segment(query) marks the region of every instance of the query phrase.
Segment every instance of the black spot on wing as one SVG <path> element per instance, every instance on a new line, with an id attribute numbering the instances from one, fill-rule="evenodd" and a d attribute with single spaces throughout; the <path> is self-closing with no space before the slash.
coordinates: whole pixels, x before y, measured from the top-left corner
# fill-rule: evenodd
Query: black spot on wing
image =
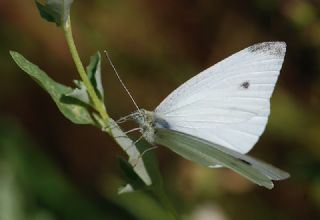
<path id="1" fill-rule="evenodd" d="M 250 85 L 249 81 L 246 81 L 242 82 L 240 86 L 242 87 L 240 88 L 248 89 Z"/>
<path id="2" fill-rule="evenodd" d="M 248 48 L 249 52 L 254 53 L 264 53 L 270 55 L 278 56 L 280 57 L 284 56 L 284 55 L 286 51 L 286 43 L 284 42 L 265 42 L 261 43 L 255 44 Z"/>
<path id="3" fill-rule="evenodd" d="M 251 163 L 247 161 L 240 158 L 238 158 L 240 161 L 248 165 L 253 165 Z"/>

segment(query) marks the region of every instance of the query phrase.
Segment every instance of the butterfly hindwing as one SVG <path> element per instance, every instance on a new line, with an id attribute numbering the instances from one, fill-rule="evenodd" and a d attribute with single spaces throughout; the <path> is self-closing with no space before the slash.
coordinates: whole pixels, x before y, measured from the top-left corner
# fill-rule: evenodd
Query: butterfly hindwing
<path id="1" fill-rule="evenodd" d="M 190 135 L 168 129 L 156 128 L 155 143 L 167 147 L 181 156 L 198 164 L 208 167 L 214 166 L 217 164 L 229 168 L 245 177 L 251 181 L 261 186 L 263 186 L 269 189 L 273 188 L 273 184 L 272 180 L 281 180 L 289 177 L 288 173 L 251 157 L 239 153 L 230 149 Z"/>

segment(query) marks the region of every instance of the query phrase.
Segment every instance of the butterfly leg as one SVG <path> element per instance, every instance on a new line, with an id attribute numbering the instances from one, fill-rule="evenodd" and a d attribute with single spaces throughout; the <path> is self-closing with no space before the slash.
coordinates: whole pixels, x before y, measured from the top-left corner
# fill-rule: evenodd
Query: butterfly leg
<path id="1" fill-rule="evenodd" d="M 113 137 L 116 138 L 126 138 L 130 139 L 127 135 L 128 134 L 135 131 L 141 131 L 141 129 L 139 128 L 134 128 L 132 129 L 123 133 L 126 135 L 115 136 Z"/>
<path id="2" fill-rule="evenodd" d="M 118 124 L 121 124 L 126 122 L 130 120 L 132 114 L 119 118 L 117 121 L 116 120 L 114 124 L 113 122 L 111 126 L 109 125 L 102 128 L 103 131 L 107 131 L 107 130 L 111 129 L 111 130 L 115 128 L 120 127 Z"/>
<path id="3" fill-rule="evenodd" d="M 134 128 L 128 131 L 124 132 L 126 134 L 136 131 L 141 131 L 141 128 L 139 127 L 135 128 Z"/>
<path id="4" fill-rule="evenodd" d="M 140 160 L 141 160 L 144 155 L 148 152 L 150 151 L 158 148 L 158 146 L 155 146 L 151 147 L 143 151 L 136 160 L 134 164 L 132 165 L 134 169 L 136 167 L 139 161 Z"/>
<path id="5" fill-rule="evenodd" d="M 141 135 L 138 139 L 133 142 L 132 143 L 129 147 L 125 149 L 126 152 L 131 148 L 137 144 L 143 137 L 143 135 Z"/>
<path id="6" fill-rule="evenodd" d="M 132 132 L 137 131 L 141 131 L 141 128 L 137 127 L 138 128 L 134 128 L 128 131 L 124 132 L 125 135 L 115 136 L 113 137 L 116 138 L 124 138 L 128 137 L 126 135 Z M 114 126 L 110 126 L 108 127 L 102 129 L 104 130 L 111 129 L 111 130 L 120 126 L 116 125 L 112 125 Z"/>
<path id="7" fill-rule="evenodd" d="M 126 122 L 130 120 L 132 120 L 133 116 L 135 113 L 133 113 L 122 117 L 117 120 L 116 121 L 117 124 L 120 124 Z"/>

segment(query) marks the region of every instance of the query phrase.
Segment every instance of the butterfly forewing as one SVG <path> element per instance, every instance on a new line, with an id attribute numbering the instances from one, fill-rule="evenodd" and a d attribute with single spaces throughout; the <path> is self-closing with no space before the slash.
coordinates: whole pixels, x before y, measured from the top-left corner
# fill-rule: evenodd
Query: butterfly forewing
<path id="1" fill-rule="evenodd" d="M 254 145 L 264 130 L 267 122 L 270 111 L 270 99 L 282 65 L 287 45 L 283 42 L 264 42 L 247 48 L 231 56 L 202 72 L 189 80 L 172 92 L 155 110 L 155 115 L 164 120 L 170 125 L 170 129 L 192 135 L 226 147 L 241 153 L 247 153 Z"/>

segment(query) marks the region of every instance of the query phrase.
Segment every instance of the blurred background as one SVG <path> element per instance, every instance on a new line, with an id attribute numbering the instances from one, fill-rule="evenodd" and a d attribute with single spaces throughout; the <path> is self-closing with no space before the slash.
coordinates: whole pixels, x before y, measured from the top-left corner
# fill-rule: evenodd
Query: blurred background
<path id="1" fill-rule="evenodd" d="M 275 183 L 275 188 L 270 191 L 252 184 L 237 174 L 226 169 L 207 169 L 188 162 L 163 147 L 155 150 L 168 194 L 177 210 L 185 219 L 196 220 L 269 219 L 320 219 L 320 0 L 228 0 L 188 0 L 141 0 L 133 1 L 99 0 L 85 1 L 75 0 L 71 12 L 75 39 L 84 64 L 89 63 L 89 57 L 97 51 L 106 49 L 110 52 L 113 61 L 126 84 L 141 107 L 152 110 L 174 89 L 195 74 L 234 53 L 257 42 L 270 41 L 286 41 L 287 52 L 282 70 L 272 99 L 271 115 L 266 131 L 250 154 L 291 173 L 291 179 Z M 168 219 L 165 211 L 152 198 L 141 192 L 117 196 L 117 189 L 123 182 L 116 158 L 124 155 L 112 139 L 94 127 L 74 125 L 62 116 L 49 96 L 30 78 L 17 67 L 9 56 L 8 50 L 16 50 L 43 69 L 56 81 L 72 86 L 72 80 L 78 77 L 61 30 L 54 25 L 41 19 L 33 1 L 0 0 L 0 65 L 1 69 L 0 92 L 0 220 L 33 219 L 41 220 L 64 219 Z M 115 120 L 134 111 L 134 107 L 107 63 L 103 58 L 103 80 L 108 111 Z"/>

